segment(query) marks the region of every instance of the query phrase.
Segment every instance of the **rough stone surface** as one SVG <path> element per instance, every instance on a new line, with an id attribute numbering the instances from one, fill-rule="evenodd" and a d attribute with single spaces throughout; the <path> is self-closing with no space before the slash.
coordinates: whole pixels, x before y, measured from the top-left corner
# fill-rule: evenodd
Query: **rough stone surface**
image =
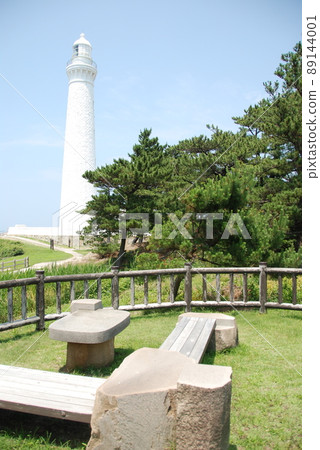
<path id="1" fill-rule="evenodd" d="M 238 331 L 236 321 L 234 317 L 224 314 L 218 313 L 195 313 L 191 312 L 189 313 L 185 313 L 180 315 L 178 320 L 185 316 L 190 317 L 203 317 L 212 318 L 216 320 L 216 326 L 215 331 L 209 344 L 209 348 L 216 351 L 220 351 L 225 349 L 234 347 L 238 345 Z"/>
<path id="2" fill-rule="evenodd" d="M 175 429 L 174 400 L 177 381 L 182 370 L 186 366 L 190 367 L 196 363 L 179 353 L 156 349 L 142 348 L 127 357 L 120 366 L 102 386 L 98 389 L 91 422 L 92 432 L 90 441 L 87 448 L 96 450 L 109 449 L 133 450 L 131 449 L 148 450 L 153 449 L 164 450 L 174 439 Z"/>
<path id="3" fill-rule="evenodd" d="M 216 449 L 223 450 L 229 448 L 230 419 L 231 393 L 231 379 L 232 371 L 230 367 L 202 365 L 195 365 L 182 372 L 178 380 L 177 395 L 176 450 L 191 450 L 189 449 L 202 450 Z"/>
<path id="4" fill-rule="evenodd" d="M 199 427 L 196 432 L 201 435 L 205 432 L 205 439 L 214 439 L 219 443 L 228 441 L 231 386 L 231 368 L 221 368 L 217 366 L 199 366 L 193 361 L 180 353 L 157 349 L 143 348 L 131 354 L 97 391 L 91 423 L 92 431 L 91 438 L 88 445 L 88 450 L 103 450 L 108 449 L 135 450 L 162 450 L 169 449 L 178 439 L 180 443 L 178 449 L 198 450 L 200 448 L 219 448 L 210 446 L 196 447 L 188 445 L 184 447 L 187 422 L 184 418 L 185 399 L 184 392 L 193 389 L 199 400 L 204 401 L 204 396 L 209 395 L 204 405 L 207 416 L 204 424 L 199 425 L 199 420 L 195 417 Z M 201 404 L 194 410 L 197 415 L 201 409 Z M 193 417 L 192 410 L 188 411 L 189 419 Z M 227 396 L 222 406 L 223 392 Z M 177 427 L 181 421 L 181 432 Z M 197 367 L 205 368 L 197 371 Z M 181 404 L 177 403 L 178 397 Z"/>

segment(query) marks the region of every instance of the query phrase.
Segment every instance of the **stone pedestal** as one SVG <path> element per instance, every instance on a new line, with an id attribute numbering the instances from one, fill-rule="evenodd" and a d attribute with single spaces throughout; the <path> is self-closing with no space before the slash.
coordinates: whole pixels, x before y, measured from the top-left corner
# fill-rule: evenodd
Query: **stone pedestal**
<path id="1" fill-rule="evenodd" d="M 67 347 L 67 352 L 66 369 L 70 371 L 78 367 L 84 368 L 89 366 L 102 367 L 107 365 L 111 363 L 114 359 L 114 337 L 108 341 L 96 344 L 85 344 L 68 342 Z"/>

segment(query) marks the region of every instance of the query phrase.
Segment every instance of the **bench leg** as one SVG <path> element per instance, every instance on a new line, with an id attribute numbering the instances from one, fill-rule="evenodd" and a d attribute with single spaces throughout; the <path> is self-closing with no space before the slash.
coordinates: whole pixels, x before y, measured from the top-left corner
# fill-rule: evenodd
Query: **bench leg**
<path id="1" fill-rule="evenodd" d="M 90 344 L 72 343 L 68 342 L 67 347 L 67 356 L 66 369 L 70 371 L 77 367 L 82 368 L 90 366 L 101 367 L 105 366 L 111 363 L 114 359 L 114 338 L 113 338 L 105 342 L 97 344 Z"/>

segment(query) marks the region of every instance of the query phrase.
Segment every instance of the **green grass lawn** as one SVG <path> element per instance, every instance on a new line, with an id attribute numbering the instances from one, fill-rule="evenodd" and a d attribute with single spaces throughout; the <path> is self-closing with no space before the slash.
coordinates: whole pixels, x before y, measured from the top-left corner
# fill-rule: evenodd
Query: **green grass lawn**
<path id="1" fill-rule="evenodd" d="M 215 354 L 211 353 L 206 354 L 202 363 L 231 366 L 233 371 L 232 390 L 230 449 L 301 449 L 301 311 L 270 310 L 264 316 L 255 310 L 228 313 L 236 316 L 239 332 L 239 347 Z M 90 428 L 86 425 L 53 419 L 48 419 L 0 410 L 0 449 L 41 449 L 84 448 L 90 436 Z M 65 365 L 66 343 L 49 340 L 48 333 L 34 332 L 35 326 L 25 327 L 0 333 L 0 342 L 1 348 L 0 363 L 47 370 L 57 371 Z M 133 351 L 143 346 L 158 348 L 175 326 L 178 315 L 183 311 L 175 309 L 170 311 L 142 312 L 132 313 L 130 326 L 117 336 L 115 343 L 115 361 L 109 368 L 77 370 L 77 374 L 107 377 Z"/>
<path id="2" fill-rule="evenodd" d="M 21 242 L 24 251 L 24 255 L 19 255 L 15 257 L 2 258 L 6 261 L 10 261 L 15 259 L 19 259 L 29 257 L 29 265 L 31 266 L 38 263 L 59 261 L 68 259 L 72 257 L 72 255 L 61 251 L 52 250 L 51 251 L 49 247 L 47 248 L 39 246 L 24 242 Z"/>

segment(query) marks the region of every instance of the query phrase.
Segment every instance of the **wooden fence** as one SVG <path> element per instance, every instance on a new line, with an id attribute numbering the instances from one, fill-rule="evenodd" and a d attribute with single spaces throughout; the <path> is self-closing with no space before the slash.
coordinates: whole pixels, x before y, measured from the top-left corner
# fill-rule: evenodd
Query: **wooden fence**
<path id="1" fill-rule="evenodd" d="M 68 300 L 73 301 L 76 297 L 75 284 L 81 282 L 83 286 L 82 294 L 76 298 L 90 298 L 90 293 L 94 292 L 94 298 L 106 300 L 106 295 L 102 293 L 102 280 L 109 280 L 110 286 L 107 293 L 109 297 L 109 305 L 115 309 L 136 310 L 177 307 L 184 307 L 187 312 L 194 307 L 216 306 L 222 308 L 258 307 L 261 313 L 265 313 L 268 308 L 276 308 L 302 310 L 302 305 L 297 299 L 297 276 L 302 275 L 302 269 L 292 268 L 268 268 L 266 263 L 262 263 L 256 268 L 193 268 L 188 262 L 183 268 L 151 270 L 119 271 L 119 267 L 112 267 L 112 272 L 69 275 L 46 276 L 43 270 L 36 271 L 36 277 L 4 281 L 0 281 L 0 290 L 7 290 L 7 311 L 8 321 L 0 325 L 0 331 L 35 323 L 38 330 L 43 330 L 45 326 L 45 320 L 53 320 L 61 317 L 68 312 L 62 312 L 62 305 L 61 292 L 63 283 L 69 283 Z M 45 286 L 55 284 L 55 313 L 46 314 L 45 307 L 49 296 Z M 28 317 L 28 302 L 27 287 L 35 286 L 35 315 Z M 277 301 L 268 301 L 268 274 L 270 278 L 277 279 Z M 289 301 L 283 302 L 283 277 L 291 277 L 291 297 Z M 122 279 L 129 279 L 130 302 L 120 300 L 123 293 L 119 287 Z M 20 314 L 15 313 L 19 318 L 14 317 L 14 291 L 19 287 L 21 291 Z M 183 300 L 176 300 L 176 282 L 178 277 L 182 280 L 183 292 Z M 251 275 L 256 277 L 257 294 L 248 288 L 248 279 Z M 143 303 L 137 303 L 136 288 L 138 284 L 143 290 Z M 236 285 L 237 291 L 237 299 L 235 295 L 235 277 L 241 278 L 241 293 L 239 293 L 239 285 Z M 198 276 L 197 291 L 193 288 L 193 282 Z M 222 278 L 227 280 L 227 286 L 222 286 Z M 168 295 L 161 292 L 165 285 Z M 163 301 L 163 296 L 167 295 L 167 301 Z M 207 280 L 210 275 L 213 280 Z M 149 289 L 152 282 L 152 291 Z"/>
<path id="2" fill-rule="evenodd" d="M 0 270 L 3 271 L 13 269 L 11 270 L 21 269 L 21 266 L 25 268 L 29 267 L 29 257 L 25 257 L 25 258 L 10 260 L 11 261 L 5 260 L 0 261 Z"/>

